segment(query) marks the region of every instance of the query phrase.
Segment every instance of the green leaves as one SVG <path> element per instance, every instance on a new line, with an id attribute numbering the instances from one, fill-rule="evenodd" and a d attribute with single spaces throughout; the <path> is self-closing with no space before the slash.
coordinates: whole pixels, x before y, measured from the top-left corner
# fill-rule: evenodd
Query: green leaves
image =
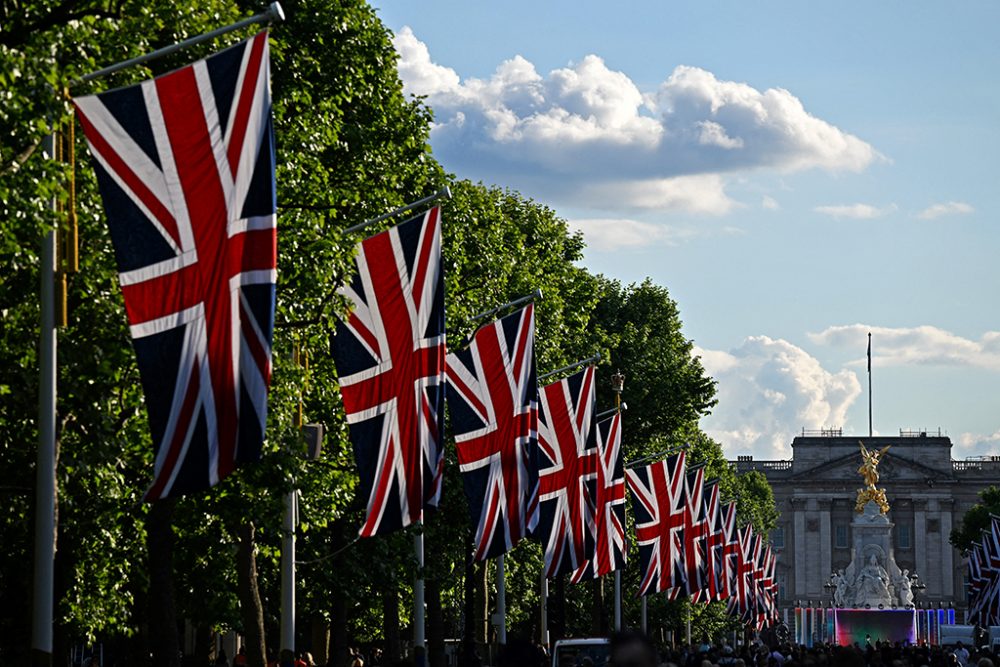
<path id="1" fill-rule="evenodd" d="M 991 521 L 991 515 L 1000 516 L 1000 487 L 990 486 L 979 492 L 980 501 L 967 510 L 959 525 L 952 530 L 950 540 L 952 546 L 962 551 L 969 551 L 975 543 L 980 541 L 982 531 L 989 528 Z"/>
<path id="2" fill-rule="evenodd" d="M 239 629 L 241 623 L 236 592 L 236 528 L 247 520 L 257 525 L 257 557 L 267 626 L 277 626 L 282 495 L 294 487 L 301 492 L 299 617 L 330 617 L 332 598 L 348 600 L 350 626 L 357 640 L 378 639 L 384 581 L 397 582 L 402 623 L 408 620 L 413 555 L 409 532 L 353 543 L 363 510 L 355 495 L 357 478 L 330 350 L 337 316 L 347 311 L 337 289 L 351 276 L 357 235 L 342 230 L 450 185 L 455 197 L 442 203 L 449 345 L 460 348 L 478 325 L 471 315 L 540 289 L 545 296 L 537 303 L 537 364 L 541 373 L 601 352 L 598 385 L 599 410 L 614 405 L 608 379 L 616 368 L 626 373 L 625 451 L 629 460 L 684 443 L 739 502 L 743 516 L 765 531 L 774 523 L 774 507 L 764 478 L 733 475 L 718 445 L 700 431 L 697 421 L 715 405 L 715 389 L 682 330 L 681 314 L 666 288 L 654 284 L 624 285 L 581 268 L 584 242 L 553 209 L 508 190 L 448 177 L 429 151 L 431 110 L 403 95 L 389 33 L 370 6 L 360 0 L 288 0 L 287 21 L 272 28 L 271 41 L 279 213 L 277 311 L 268 425 L 263 461 L 240 469 L 211 491 L 179 500 L 175 515 L 175 573 L 179 613 L 197 625 Z M 42 236 L 59 222 L 48 202 L 67 199 L 67 169 L 42 157 L 39 144 L 52 125 L 70 117 L 70 108 L 55 92 L 85 72 L 185 39 L 260 10 L 260 5 L 225 0 L 61 3 L 57 0 L 34 0 L 15 16 L 0 8 L 0 264 L 0 468 L 6 473 L 0 496 L 6 507 L 0 526 L 0 636 L 29 637 L 23 606 L 31 581 L 30 531 L 36 433 L 39 249 Z M 153 452 L 107 228 L 84 142 L 78 136 L 76 178 L 81 239 L 81 272 L 69 279 L 70 326 L 59 333 L 59 630 L 71 639 L 134 635 L 143 623 L 147 588 L 144 490 L 152 475 Z M 469 518 L 452 442 L 446 442 L 446 480 L 441 506 L 425 525 L 428 555 L 425 576 L 440 583 L 444 623 L 453 637 L 459 632 Z M 531 632 L 535 624 L 541 549 L 527 542 L 508 557 L 508 609 L 513 631 Z M 75 91 L 80 94 L 131 83 L 188 62 L 242 36 L 233 35 L 154 63 L 153 69 L 133 68 Z M 307 422 L 323 422 L 328 430 L 321 459 L 305 462 L 296 418 L 301 404 Z M 591 586 L 568 587 L 570 631 L 588 633 Z M 665 621 L 680 613 L 675 607 L 653 605 L 652 617 Z M 635 568 L 626 573 L 626 591 L 635 590 Z M 309 356 L 308 369 L 293 358 L 295 349 Z M 627 594 L 628 613 L 637 618 L 637 605 Z M 716 617 L 699 612 L 708 628 Z"/>

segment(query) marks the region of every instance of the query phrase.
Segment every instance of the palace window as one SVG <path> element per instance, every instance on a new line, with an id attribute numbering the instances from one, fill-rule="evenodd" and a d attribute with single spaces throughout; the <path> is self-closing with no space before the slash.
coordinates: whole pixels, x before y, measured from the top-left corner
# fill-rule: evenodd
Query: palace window
<path id="1" fill-rule="evenodd" d="M 770 541 L 774 548 L 785 548 L 785 541 L 784 528 L 780 526 L 773 528 L 770 534 Z"/>
<path id="2" fill-rule="evenodd" d="M 783 573 L 778 574 L 778 594 L 779 600 L 788 600 L 787 591 L 787 575 Z"/>
<path id="3" fill-rule="evenodd" d="M 898 524 L 896 528 L 897 532 L 896 546 L 901 549 L 908 549 L 912 548 L 910 526 L 906 524 Z"/>
<path id="4" fill-rule="evenodd" d="M 848 528 L 848 524 L 837 524 L 835 528 L 835 548 L 849 548 Z"/>

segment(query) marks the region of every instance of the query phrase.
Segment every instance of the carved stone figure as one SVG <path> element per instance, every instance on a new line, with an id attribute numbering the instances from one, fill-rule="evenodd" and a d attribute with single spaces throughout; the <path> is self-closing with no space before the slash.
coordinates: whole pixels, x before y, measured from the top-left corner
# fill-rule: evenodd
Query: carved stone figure
<path id="1" fill-rule="evenodd" d="M 879 564 L 877 556 L 873 553 L 869 558 L 867 565 L 861 570 L 856 581 L 856 602 L 857 606 L 884 604 L 891 604 L 891 597 L 889 591 L 889 577 L 885 569 Z"/>
<path id="2" fill-rule="evenodd" d="M 896 584 L 896 588 L 900 605 L 904 608 L 909 608 L 913 606 L 914 595 L 912 589 L 913 583 L 908 569 L 904 569 L 900 578 Z"/>
<path id="3" fill-rule="evenodd" d="M 843 569 L 839 569 L 838 571 L 831 575 L 831 582 L 834 586 L 834 605 L 838 608 L 843 608 L 849 604 L 848 591 L 848 582 Z"/>

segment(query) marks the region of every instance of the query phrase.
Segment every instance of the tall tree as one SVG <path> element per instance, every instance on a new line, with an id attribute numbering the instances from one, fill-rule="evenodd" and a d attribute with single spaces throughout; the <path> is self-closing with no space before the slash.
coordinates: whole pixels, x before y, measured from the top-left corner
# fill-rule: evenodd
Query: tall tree
<path id="1" fill-rule="evenodd" d="M 963 552 L 971 550 L 974 544 L 980 541 L 982 532 L 991 526 L 991 516 L 1000 516 L 1000 487 L 990 486 L 979 492 L 979 501 L 967 510 L 958 526 L 953 529 L 949 537 L 951 545 Z"/>

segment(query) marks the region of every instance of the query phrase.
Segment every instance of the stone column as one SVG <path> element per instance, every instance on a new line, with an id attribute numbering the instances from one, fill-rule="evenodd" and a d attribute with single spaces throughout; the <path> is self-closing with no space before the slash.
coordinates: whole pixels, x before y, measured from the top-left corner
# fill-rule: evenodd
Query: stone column
<path id="1" fill-rule="evenodd" d="M 822 582 L 825 583 L 826 579 L 832 571 L 832 554 L 833 546 L 831 536 L 831 501 L 828 500 L 820 502 L 820 577 Z"/>
<path id="2" fill-rule="evenodd" d="M 950 543 L 950 535 L 952 528 L 952 510 L 953 501 L 949 499 L 946 501 L 942 501 L 940 525 L 942 570 L 943 570 L 942 595 L 947 598 L 954 597 L 954 582 L 955 576 L 953 559 L 954 549 Z"/>
<path id="3" fill-rule="evenodd" d="M 927 570 L 926 547 L 927 549 L 926 530 L 926 502 L 922 500 L 913 499 L 914 515 L 914 542 L 915 566 L 918 574 L 924 582 L 928 581 L 929 574 Z"/>
<path id="4" fill-rule="evenodd" d="M 793 529 L 794 537 L 794 598 L 806 598 L 806 565 L 808 556 L 805 547 L 806 527 L 804 507 L 798 499 L 792 499 L 792 505 L 794 509 Z"/>

